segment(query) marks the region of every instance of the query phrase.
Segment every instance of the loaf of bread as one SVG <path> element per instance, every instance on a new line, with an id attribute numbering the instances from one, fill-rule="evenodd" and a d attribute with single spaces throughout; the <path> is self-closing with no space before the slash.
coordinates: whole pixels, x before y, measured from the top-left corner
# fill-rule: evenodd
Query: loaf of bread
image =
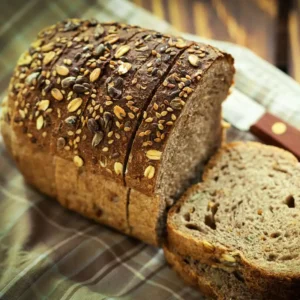
<path id="1" fill-rule="evenodd" d="M 1 119 L 1 129 L 7 148 L 27 182 L 42 192 L 57 199 L 62 205 L 83 215 L 154 245 L 159 244 L 168 208 L 185 189 L 211 155 L 219 148 L 222 139 L 221 104 L 226 97 L 233 80 L 234 69 L 232 57 L 210 46 L 189 41 L 134 26 L 116 23 L 101 24 L 94 20 L 70 19 L 42 30 L 27 52 L 20 57 L 11 80 Z"/>
<path id="2" fill-rule="evenodd" d="M 183 277 L 219 299 L 300 299 L 300 236 L 299 232 L 300 216 L 299 202 L 300 196 L 300 167 L 298 161 L 292 154 L 274 147 L 251 142 L 246 143 L 236 142 L 225 146 L 209 161 L 203 176 L 204 182 L 191 188 L 180 201 L 172 207 L 168 215 L 167 228 L 168 240 L 165 248 L 166 258 Z"/>

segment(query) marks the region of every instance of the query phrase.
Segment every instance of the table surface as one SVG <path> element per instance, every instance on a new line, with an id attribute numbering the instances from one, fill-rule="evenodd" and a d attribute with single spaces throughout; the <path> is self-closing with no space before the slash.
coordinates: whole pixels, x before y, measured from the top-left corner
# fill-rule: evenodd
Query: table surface
<path id="1" fill-rule="evenodd" d="M 248 47 L 261 57 L 285 71 L 296 80 L 300 83 L 300 0 L 131 0 L 136 4 L 150 11 L 159 17 L 169 22 L 178 30 L 196 34 L 208 38 L 228 41 Z"/>

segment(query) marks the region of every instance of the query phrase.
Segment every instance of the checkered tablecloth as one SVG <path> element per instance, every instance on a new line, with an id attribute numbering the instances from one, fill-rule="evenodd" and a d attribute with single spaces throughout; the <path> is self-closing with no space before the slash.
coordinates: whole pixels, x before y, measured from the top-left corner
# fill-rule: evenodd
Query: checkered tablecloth
<path id="1" fill-rule="evenodd" d="M 0 299 L 159 299 L 203 299 L 199 292 L 185 285 L 167 265 L 161 250 L 144 244 L 100 225 L 96 224 L 62 208 L 54 201 L 45 197 L 23 183 L 22 177 L 9 158 L 0 138 Z M 21 52 L 25 50 L 41 28 L 68 17 L 95 18 L 102 21 L 120 21 L 155 29 L 159 31 L 179 34 L 168 24 L 129 2 L 118 0 L 109 1 L 93 0 L 83 1 L 75 0 L 71 1 L 63 0 L 46 1 L 30 0 L 0 1 L 0 95 L 3 96 L 15 63 Z M 206 41 L 230 53 L 235 57 L 237 71 L 235 88 L 266 107 L 270 111 L 300 129 L 300 86 L 290 78 L 246 49 L 231 44 L 214 41 Z M 252 135 L 232 130 L 230 139 L 252 139 Z M 201 41 L 207 40 L 187 34 L 183 34 L 185 38 Z"/>

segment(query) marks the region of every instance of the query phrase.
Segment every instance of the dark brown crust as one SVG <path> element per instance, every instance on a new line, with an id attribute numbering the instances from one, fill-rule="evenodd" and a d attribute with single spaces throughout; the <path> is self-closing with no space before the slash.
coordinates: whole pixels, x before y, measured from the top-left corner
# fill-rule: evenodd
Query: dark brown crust
<path id="1" fill-rule="evenodd" d="M 135 136 L 127 167 L 126 180 L 127 185 L 140 191 L 150 196 L 155 192 L 157 176 L 159 172 L 161 163 L 160 159 L 167 143 L 168 138 L 171 134 L 181 113 L 183 107 L 188 101 L 194 90 L 203 76 L 214 62 L 224 57 L 232 64 L 232 57 L 224 54 L 212 47 L 202 44 L 192 45 L 192 46 L 184 51 L 170 71 L 168 76 L 164 82 L 157 91 L 151 102 L 145 111 L 143 120 Z M 192 65 L 189 61 L 195 54 L 199 60 L 198 67 Z"/>
<path id="2" fill-rule="evenodd" d="M 123 173 L 125 169 L 127 154 L 130 148 L 130 140 L 135 128 L 137 120 L 143 108 L 148 93 L 151 93 L 150 86 L 145 82 L 145 90 L 140 89 L 140 93 L 135 92 L 142 82 L 150 79 L 145 78 L 145 71 L 148 65 L 156 55 L 154 50 L 158 44 L 162 43 L 170 38 L 163 36 L 157 39 L 156 32 L 150 31 L 146 31 L 136 35 L 126 44 L 130 47 L 130 51 L 123 56 L 132 66 L 128 72 L 122 75 L 118 74 L 118 65 L 119 59 L 114 60 L 117 66 L 114 70 L 112 64 L 102 80 L 102 88 L 98 89 L 98 93 L 95 99 L 95 106 L 99 106 L 103 109 L 105 113 L 110 115 L 112 123 L 109 130 L 103 131 L 104 135 L 101 143 L 95 148 L 91 147 L 94 133 L 89 132 L 87 128 L 83 126 L 82 130 L 86 137 L 86 141 L 79 145 L 79 149 L 86 159 L 86 163 L 90 165 L 94 163 L 91 168 L 97 173 L 102 174 L 108 177 L 123 184 Z M 87 109 L 82 117 L 86 120 L 95 119 Z M 120 93 L 113 98 L 109 91 L 110 87 L 114 88 Z M 95 115 L 103 119 L 104 119 L 103 111 Z M 118 81 L 122 82 L 122 87 L 116 85 Z M 139 79 L 140 83 L 132 84 Z M 158 83 L 153 79 L 154 85 Z M 92 156 L 92 160 L 88 159 Z M 147 49 L 140 51 L 143 48 Z M 144 77 L 140 78 L 141 74 Z"/>
<path id="3" fill-rule="evenodd" d="M 128 26 L 124 27 L 118 24 L 113 25 L 102 25 L 104 31 L 100 38 L 95 38 L 95 32 L 98 27 L 91 27 L 90 32 L 85 34 L 84 37 L 89 37 L 87 44 L 93 46 L 88 50 L 84 51 L 86 44 L 79 43 L 83 47 L 79 49 L 74 49 L 66 56 L 72 58 L 72 69 L 79 68 L 83 81 L 77 83 L 77 79 L 69 88 L 64 88 L 67 96 L 70 92 L 74 93 L 68 97 L 68 103 L 72 99 L 79 97 L 82 99 L 82 105 L 78 110 L 73 112 L 68 110 L 65 100 L 58 103 L 61 112 L 59 120 L 55 124 L 54 133 L 52 134 L 51 147 L 52 152 L 62 157 L 73 159 L 74 155 L 77 155 L 79 151 L 78 146 L 84 147 L 83 132 L 79 133 L 78 129 L 82 129 L 86 124 L 86 119 L 83 119 L 86 111 L 92 104 L 94 99 L 98 96 L 98 91 L 104 84 L 103 76 L 110 62 L 114 57 L 115 53 L 118 48 L 126 43 L 129 39 L 138 34 L 141 29 Z M 59 138 L 64 138 L 71 150 L 65 149 L 58 149 L 57 144 Z M 94 81 L 90 80 L 91 73 L 96 69 L 99 69 L 99 78 Z M 107 46 L 109 39 L 112 34 L 117 36 L 119 39 L 111 45 L 111 48 Z M 106 49 L 102 51 L 101 56 L 95 53 L 101 44 Z M 76 117 L 76 121 L 72 124 L 67 124 L 66 119 L 72 117 Z M 86 85 L 86 91 L 76 93 L 76 88 Z M 79 76 L 75 71 L 67 76 L 61 78 L 62 80 L 67 78 Z M 81 53 L 80 59 L 75 59 L 77 53 Z M 76 142 L 79 138 L 82 142 Z M 70 136 L 71 131 L 74 135 Z M 89 144 L 87 148 L 92 147 Z M 72 144 L 68 144 L 70 141 Z"/>
<path id="4" fill-rule="evenodd" d="M 218 244 L 209 249 L 205 244 L 206 241 L 199 240 L 194 236 L 185 234 L 173 224 L 172 219 L 173 215 L 177 213 L 180 208 L 194 193 L 198 193 L 205 189 L 206 182 L 209 182 L 209 175 L 210 169 L 214 167 L 220 158 L 221 154 L 228 149 L 234 148 L 240 145 L 245 145 L 249 147 L 261 148 L 266 147 L 271 147 L 272 151 L 280 153 L 284 157 L 293 164 L 297 165 L 298 161 L 294 156 L 288 152 L 278 148 L 264 145 L 254 142 L 234 142 L 224 146 L 212 158 L 206 167 L 203 177 L 204 182 L 194 186 L 187 191 L 184 195 L 170 210 L 168 215 L 167 226 L 168 244 L 169 248 L 174 249 L 181 255 L 189 255 L 194 259 L 201 261 L 202 263 L 211 264 L 215 257 L 221 257 L 222 255 L 232 251 L 236 251 L 236 249 L 230 249 Z M 285 295 L 289 299 L 295 299 L 300 296 L 300 283 L 299 274 L 286 272 L 275 273 L 251 264 L 242 253 L 239 253 L 241 266 L 243 266 L 242 270 L 245 280 L 247 280 L 249 287 L 260 291 L 262 294 L 273 293 L 273 298 L 279 291 L 279 286 L 281 295 Z"/>

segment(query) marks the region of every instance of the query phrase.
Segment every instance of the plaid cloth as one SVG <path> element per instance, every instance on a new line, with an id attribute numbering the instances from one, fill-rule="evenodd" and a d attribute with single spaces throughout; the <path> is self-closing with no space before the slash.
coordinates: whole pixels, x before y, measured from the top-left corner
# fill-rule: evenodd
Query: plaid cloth
<path id="1" fill-rule="evenodd" d="M 0 139 L 0 291 L 0 299 L 158 299 L 202 299 L 200 293 L 185 285 L 167 265 L 163 257 L 162 250 L 149 246 L 85 219 L 61 208 L 58 204 L 25 185 L 20 174 L 9 158 Z M 0 8 L 0 69 L 0 96 L 4 94 L 15 63 L 18 57 L 41 28 L 67 17 L 97 18 L 102 21 L 114 20 L 135 24 L 165 32 L 178 33 L 167 23 L 126 1 L 96 1 L 63 0 L 47 1 L 29 0 L 20 5 L 23 0 L 1 1 Z M 272 112 L 300 129 L 300 86 L 290 78 L 261 59 L 248 50 L 231 44 L 213 41 L 206 41 L 231 53 L 235 57 L 237 71 L 235 88 L 249 97 L 261 103 Z M 254 139 L 250 134 L 231 130 L 231 139 Z M 187 34 L 183 34 L 186 38 L 201 41 L 207 40 Z"/>

